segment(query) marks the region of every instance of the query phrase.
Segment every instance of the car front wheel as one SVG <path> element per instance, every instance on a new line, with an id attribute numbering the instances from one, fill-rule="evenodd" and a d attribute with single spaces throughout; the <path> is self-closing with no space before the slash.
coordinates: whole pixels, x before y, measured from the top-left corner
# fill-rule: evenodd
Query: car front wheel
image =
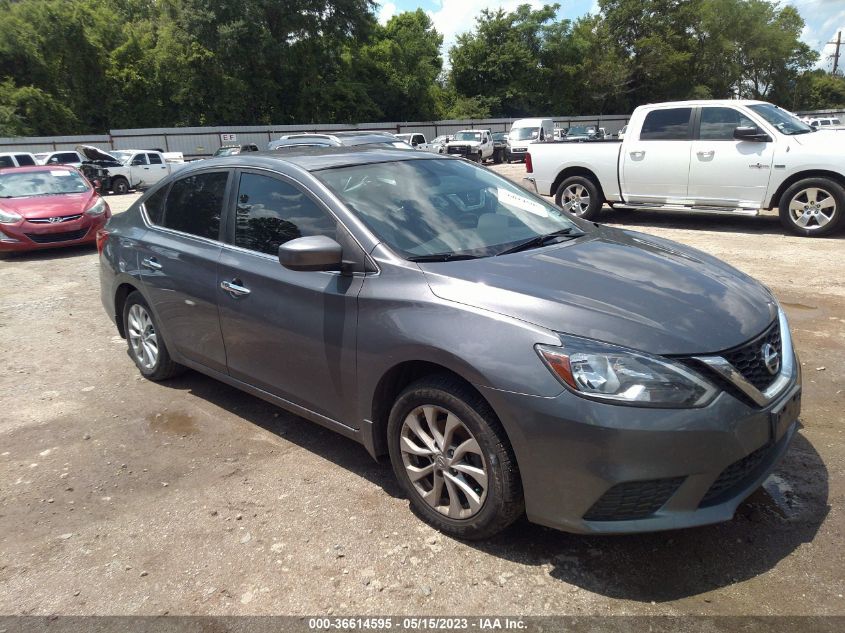
<path id="1" fill-rule="evenodd" d="M 415 512 L 435 528 L 454 537 L 473 540 L 487 538 L 507 527 L 523 513 L 524 505 L 520 476 L 513 451 L 503 429 L 494 412 L 478 393 L 459 381 L 448 376 L 423 378 L 400 393 L 391 411 L 388 426 L 389 451 L 393 469 Z"/>
<path id="2" fill-rule="evenodd" d="M 842 217 L 845 212 L 845 191 L 837 182 L 824 178 L 808 178 L 793 184 L 782 196 L 779 207 L 779 214 L 782 225 L 793 233 L 803 236 L 822 236 L 830 234 L 837 230 L 842 223 Z"/>

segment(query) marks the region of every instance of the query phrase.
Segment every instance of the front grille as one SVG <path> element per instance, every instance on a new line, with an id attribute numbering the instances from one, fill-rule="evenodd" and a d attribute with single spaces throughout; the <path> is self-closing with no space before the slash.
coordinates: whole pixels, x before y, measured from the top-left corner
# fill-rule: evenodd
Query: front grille
<path id="1" fill-rule="evenodd" d="M 27 233 L 26 236 L 32 241 L 40 244 L 64 242 L 82 239 L 88 231 L 88 227 L 87 228 L 74 231 L 39 234 Z"/>
<path id="2" fill-rule="evenodd" d="M 54 220 L 55 221 L 51 222 L 51 218 L 43 218 L 29 219 L 28 222 L 35 224 L 51 224 L 67 222 L 73 221 L 78 219 L 83 216 L 80 213 L 75 215 L 61 216 L 56 216 L 59 217 L 58 221 Z"/>
<path id="3" fill-rule="evenodd" d="M 447 153 L 450 154 L 464 155 L 468 154 L 470 150 L 469 146 L 449 146 L 447 149 Z"/>
<path id="4" fill-rule="evenodd" d="M 685 478 L 681 477 L 671 478 L 617 484 L 608 490 L 589 510 L 583 517 L 585 521 L 617 521 L 641 519 L 649 517 L 662 507 L 681 485 Z"/>
<path id="5" fill-rule="evenodd" d="M 728 362 L 742 374 L 745 379 L 761 391 L 765 391 L 777 377 L 777 373 L 773 375 L 768 370 L 762 356 L 762 347 L 767 343 L 771 344 L 777 352 L 781 354 L 781 334 L 778 320 L 775 320 L 763 333 L 748 343 L 721 354 Z"/>
<path id="6" fill-rule="evenodd" d="M 704 507 L 716 505 L 732 497 L 746 487 L 750 481 L 756 477 L 759 466 L 765 461 L 773 447 L 770 442 L 730 465 L 721 473 L 700 502 L 699 507 Z"/>

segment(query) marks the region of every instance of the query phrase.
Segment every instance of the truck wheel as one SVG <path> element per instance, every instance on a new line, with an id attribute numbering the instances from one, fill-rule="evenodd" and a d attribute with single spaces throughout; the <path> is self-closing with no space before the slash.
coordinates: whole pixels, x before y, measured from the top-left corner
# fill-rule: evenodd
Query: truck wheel
<path id="1" fill-rule="evenodd" d="M 453 537 L 464 539 L 485 539 L 504 529 L 523 514 L 524 504 L 520 476 L 514 453 L 502 426 L 492 409 L 477 393 L 453 378 L 444 375 L 424 378 L 407 387 L 398 397 L 391 410 L 387 430 L 390 458 L 394 472 L 415 513 L 435 528 Z"/>
<path id="2" fill-rule="evenodd" d="M 129 193 L 129 183 L 127 179 L 123 177 L 117 177 L 112 180 L 112 190 L 114 194 L 119 195 L 123 195 Z"/>
<path id="3" fill-rule="evenodd" d="M 503 161 L 502 156 L 503 152 L 499 149 L 500 150 L 495 150 L 494 154 L 494 158 L 493 160 L 494 164 L 501 164 Z"/>
<path id="4" fill-rule="evenodd" d="M 598 217 L 603 203 L 597 185 L 589 178 L 582 176 L 572 176 L 567 178 L 559 185 L 555 195 L 556 204 L 572 215 L 588 220 L 592 220 Z"/>
<path id="5" fill-rule="evenodd" d="M 787 189 L 780 200 L 779 209 L 780 221 L 785 228 L 798 235 L 812 237 L 828 235 L 837 230 L 842 223 L 842 218 L 845 211 L 845 191 L 837 182 L 824 178 L 808 178 L 797 182 Z"/>

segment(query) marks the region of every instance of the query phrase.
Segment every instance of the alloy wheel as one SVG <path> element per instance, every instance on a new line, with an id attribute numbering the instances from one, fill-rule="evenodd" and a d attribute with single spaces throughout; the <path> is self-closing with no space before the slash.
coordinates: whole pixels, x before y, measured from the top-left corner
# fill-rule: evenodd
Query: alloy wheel
<path id="1" fill-rule="evenodd" d="M 790 218 L 795 225 L 809 231 L 818 230 L 827 225 L 835 216 L 838 210 L 835 197 L 827 190 L 817 187 L 811 187 L 802 190 L 795 194 L 789 204 L 789 210 Z"/>
<path id="2" fill-rule="evenodd" d="M 580 184 L 574 183 L 564 189 L 562 197 L 562 208 L 566 211 L 580 217 L 586 213 L 590 206 L 590 195 L 586 188 Z"/>
<path id="3" fill-rule="evenodd" d="M 414 489 L 427 504 L 448 518 L 461 520 L 471 518 L 481 510 L 487 497 L 488 483 L 488 467 L 478 442 L 466 425 L 453 413 L 437 405 L 424 405 L 415 408 L 407 415 L 402 425 L 400 439 L 400 452 L 407 475 Z"/>
<path id="4" fill-rule="evenodd" d="M 159 352 L 156 330 L 148 311 L 141 304 L 135 304 L 130 307 L 127 320 L 129 341 L 132 351 L 138 363 L 146 370 L 152 370 L 157 363 Z"/>

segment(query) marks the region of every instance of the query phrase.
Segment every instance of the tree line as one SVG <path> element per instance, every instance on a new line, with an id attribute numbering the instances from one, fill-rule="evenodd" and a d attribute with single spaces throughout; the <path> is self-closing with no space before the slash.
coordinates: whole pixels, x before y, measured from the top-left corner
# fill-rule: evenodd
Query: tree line
<path id="1" fill-rule="evenodd" d="M 0 136 L 72 134 L 141 127 L 427 120 L 455 118 L 628 113 L 639 104 L 672 99 L 747 97 L 766 99 L 793 110 L 845 106 L 845 80 L 813 68 L 819 56 L 799 39 L 804 22 L 795 8 L 765 0 L 599 0 L 599 13 L 574 20 L 558 20 L 556 3 L 535 10 L 526 4 L 511 12 L 483 10 L 471 31 L 459 36 L 443 60 L 442 39 L 424 10 L 401 13 L 380 25 L 371 0 L 0 0 Z"/>

